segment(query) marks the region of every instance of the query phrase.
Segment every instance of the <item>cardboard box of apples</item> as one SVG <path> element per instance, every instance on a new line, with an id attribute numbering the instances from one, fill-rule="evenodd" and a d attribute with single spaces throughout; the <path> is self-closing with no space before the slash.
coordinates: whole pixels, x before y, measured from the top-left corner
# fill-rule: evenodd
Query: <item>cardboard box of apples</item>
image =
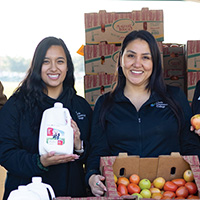
<path id="1" fill-rule="evenodd" d="M 55 200 L 123 200 L 121 199 L 125 200 L 132 199 L 136 199 L 136 197 L 132 197 L 134 196 L 125 198 L 121 197 L 86 197 L 78 198 L 64 197 L 59 197 L 52 199 Z"/>
<path id="2" fill-rule="evenodd" d="M 139 193 L 143 192 L 141 188 L 150 187 L 151 194 L 149 197 L 149 193 L 147 190 L 143 191 L 144 198 L 142 195 L 143 200 L 148 199 L 171 199 L 180 198 L 180 196 L 171 196 L 174 194 L 176 195 L 177 191 L 182 195 L 188 195 L 186 196 L 181 196 L 181 200 L 182 199 L 194 199 L 198 197 L 200 200 L 200 173 L 199 160 L 197 156 L 182 156 L 178 153 L 173 153 L 170 155 L 163 155 L 156 158 L 141 158 L 138 156 L 128 156 L 122 153 L 118 156 L 101 157 L 100 164 L 100 168 L 103 174 L 106 178 L 105 183 L 107 187 L 107 191 L 104 197 L 90 197 L 80 198 L 62 197 L 58 197 L 53 200 L 105 200 L 136 199 L 142 196 L 135 194 L 133 195 L 130 194 L 124 195 L 119 194 L 118 189 L 120 182 L 126 184 L 131 178 L 133 182 L 137 182 L 138 187 L 132 187 L 133 183 L 128 190 L 132 190 L 136 193 L 135 188 L 141 187 Z M 187 192 L 184 187 L 186 183 L 189 183 L 189 189 Z M 167 196 L 163 196 L 164 191 Z M 191 185 L 191 182 L 196 185 Z M 123 191 L 123 188 L 120 189 Z"/>
<path id="3" fill-rule="evenodd" d="M 137 196 L 129 194 L 129 190 L 133 189 L 133 193 L 137 193 L 133 188 L 127 186 L 128 193 L 125 191 L 124 195 L 121 196 L 120 191 L 123 193 L 124 189 L 119 187 L 120 183 L 124 181 L 125 185 L 128 178 L 130 184 L 130 178 L 133 174 L 138 175 L 134 177 L 132 176 L 132 179 L 137 181 L 137 176 L 139 177 L 141 183 L 137 183 L 141 190 L 138 193 L 141 193 L 144 188 L 148 185 L 149 189 L 152 188 L 151 194 L 143 191 L 143 199 L 147 198 L 160 199 L 176 199 L 174 198 L 188 199 L 193 198 L 191 199 L 199 198 L 200 190 L 200 175 L 199 160 L 197 156 L 182 156 L 178 153 L 172 153 L 170 156 L 166 155 L 160 156 L 156 158 L 141 158 L 138 156 L 127 156 L 127 154 L 122 154 L 118 156 L 110 157 L 102 157 L 101 160 L 100 165 L 102 173 L 106 178 L 105 183 L 107 187 L 107 191 L 106 196 L 113 199 L 119 197 L 119 196 L 125 199 L 131 196 Z M 159 193 L 162 195 L 153 195 L 153 193 Z M 163 196 L 164 191 L 167 197 Z M 193 176 L 193 179 L 189 177 L 192 177 L 191 172 Z M 188 186 L 186 191 L 186 186 Z M 174 181 L 172 184 L 172 180 Z M 136 195 L 140 197 L 142 196 Z"/>

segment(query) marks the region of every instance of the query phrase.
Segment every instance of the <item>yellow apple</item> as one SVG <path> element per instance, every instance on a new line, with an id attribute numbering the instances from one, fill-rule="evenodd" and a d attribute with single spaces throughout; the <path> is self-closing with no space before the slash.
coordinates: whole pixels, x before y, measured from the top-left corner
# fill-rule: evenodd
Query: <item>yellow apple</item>
<path id="1" fill-rule="evenodd" d="M 200 114 L 198 114 L 194 115 L 191 119 L 191 124 L 194 128 L 196 130 L 200 129 Z"/>
<path id="2" fill-rule="evenodd" d="M 117 183 L 118 178 L 117 177 L 114 173 L 114 182 Z"/>
<path id="3" fill-rule="evenodd" d="M 189 169 L 187 170 L 183 173 L 183 177 L 186 182 L 192 182 L 194 179 L 193 172 Z"/>
<path id="4" fill-rule="evenodd" d="M 165 179 L 162 177 L 156 177 L 158 178 L 154 179 L 153 184 L 155 188 L 162 189 L 165 183 Z"/>

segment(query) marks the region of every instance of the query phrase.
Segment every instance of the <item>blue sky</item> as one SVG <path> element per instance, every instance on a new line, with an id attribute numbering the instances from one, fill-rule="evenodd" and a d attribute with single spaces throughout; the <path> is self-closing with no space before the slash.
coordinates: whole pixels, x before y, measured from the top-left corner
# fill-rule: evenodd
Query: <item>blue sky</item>
<path id="1" fill-rule="evenodd" d="M 164 15 L 164 42 L 179 43 L 186 44 L 187 40 L 200 40 L 200 22 L 199 24 L 200 16 L 200 3 L 189 1 L 119 1 L 109 0 L 105 1 L 87 0 L 74 0 L 70 1 L 64 0 L 5 0 L 0 0 L 0 22 L 1 26 L 0 39 L 0 56 L 23 57 L 28 58 L 32 58 L 33 53 L 37 44 L 45 37 L 50 35 L 62 38 L 67 45 L 72 55 L 76 55 L 76 52 L 82 44 L 85 44 L 84 19 L 84 13 L 97 12 L 100 10 L 105 10 L 108 12 L 130 12 L 133 10 L 141 10 L 141 8 L 146 7 L 150 9 L 163 9 Z"/>

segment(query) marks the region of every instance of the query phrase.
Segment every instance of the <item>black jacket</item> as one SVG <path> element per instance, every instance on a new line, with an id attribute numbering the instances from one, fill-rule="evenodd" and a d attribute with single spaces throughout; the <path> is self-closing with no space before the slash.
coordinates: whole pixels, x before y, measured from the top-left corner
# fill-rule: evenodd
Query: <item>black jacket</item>
<path id="1" fill-rule="evenodd" d="M 192 110 L 193 114 L 200 114 L 200 80 L 199 80 L 196 85 L 196 86 L 193 98 L 192 105 Z"/>
<path id="2" fill-rule="evenodd" d="M 78 197 L 85 196 L 85 185 L 83 165 L 88 154 L 90 130 L 90 126 L 92 115 L 92 110 L 86 100 L 81 97 L 74 94 L 70 102 L 67 102 L 68 96 L 68 91 L 64 90 L 60 97 L 56 100 L 44 95 L 45 101 L 44 105 L 39 105 L 39 111 L 36 115 L 40 121 L 44 110 L 53 106 L 55 102 L 62 102 L 64 107 L 68 108 L 72 117 L 77 123 L 81 133 L 81 138 L 84 142 L 84 146 L 85 152 L 78 160 L 64 164 L 49 166 L 47 171 L 40 169 L 37 164 L 38 149 L 39 123 L 38 126 L 38 131 L 34 131 L 32 124 L 33 119 L 31 113 L 25 110 L 24 109 L 24 102 L 15 96 L 11 97 L 0 111 L 0 164 L 8 171 L 5 186 L 4 200 L 8 197 L 9 193 L 20 185 L 26 185 L 31 182 L 31 177 L 36 176 L 41 176 L 43 182 L 51 185 L 54 191 L 56 196 L 67 196 Z"/>
<path id="3" fill-rule="evenodd" d="M 99 115 L 102 104 L 107 94 L 103 95 L 97 100 L 93 114 L 93 118 L 90 144 L 91 142 L 91 150 L 87 162 L 87 169 L 86 180 L 88 183 L 88 178 L 95 173 L 99 173 L 99 164 L 100 156 L 116 156 L 121 152 L 126 152 L 130 155 L 138 155 L 141 157 L 156 157 L 160 155 L 169 155 L 173 152 L 179 152 L 186 155 L 200 155 L 200 148 L 198 136 L 189 130 L 190 126 L 191 109 L 184 93 L 177 87 L 171 87 L 168 88 L 170 92 L 179 103 L 183 110 L 185 119 L 182 119 L 182 125 L 180 135 L 178 132 L 178 124 L 177 119 L 170 108 L 157 93 L 153 92 L 152 93 L 148 101 L 144 103 L 138 112 L 132 103 L 124 95 L 122 91 L 114 96 L 114 104 L 111 111 L 107 112 L 105 117 L 106 123 L 106 127 L 104 131 L 99 123 Z"/>

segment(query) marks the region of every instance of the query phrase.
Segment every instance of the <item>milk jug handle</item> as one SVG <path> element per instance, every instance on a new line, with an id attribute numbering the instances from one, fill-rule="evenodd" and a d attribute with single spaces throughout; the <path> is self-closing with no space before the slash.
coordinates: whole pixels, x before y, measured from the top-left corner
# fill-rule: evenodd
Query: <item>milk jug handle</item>
<path id="1" fill-rule="evenodd" d="M 67 121 L 67 122 L 71 128 L 71 118 L 70 114 L 68 110 L 65 110 L 64 113 L 65 118 Z"/>
<path id="2" fill-rule="evenodd" d="M 51 186 L 47 184 L 43 184 L 47 187 L 45 188 L 48 188 L 49 192 L 50 192 L 52 200 L 54 197 L 55 199 L 55 194 Z"/>

